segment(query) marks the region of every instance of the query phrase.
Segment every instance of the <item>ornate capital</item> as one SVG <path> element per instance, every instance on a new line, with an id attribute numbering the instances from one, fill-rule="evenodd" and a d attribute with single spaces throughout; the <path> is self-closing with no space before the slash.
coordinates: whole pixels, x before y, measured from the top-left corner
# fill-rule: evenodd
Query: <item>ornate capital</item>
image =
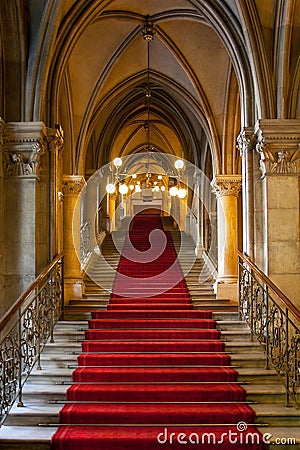
<path id="1" fill-rule="evenodd" d="M 238 197 L 239 193 L 241 189 L 242 183 L 241 181 L 242 179 L 241 175 L 234 174 L 232 175 L 216 175 L 211 183 L 213 193 L 217 196 L 217 198 L 224 196 L 233 196 Z"/>
<path id="2" fill-rule="evenodd" d="M 3 141 L 3 168 L 5 177 L 30 177 L 37 177 L 40 165 L 40 156 L 44 153 L 44 149 L 46 130 L 43 123 L 39 122 L 12 122 L 6 124 L 4 128 Z"/>
<path id="3" fill-rule="evenodd" d="M 80 175 L 64 175 L 62 181 L 62 191 L 64 196 L 78 196 L 86 184 L 84 177 Z"/>
<path id="4" fill-rule="evenodd" d="M 243 156 L 247 150 L 253 150 L 255 147 L 256 139 L 252 128 L 248 127 L 244 127 L 246 128 L 242 129 L 237 138 L 237 148 L 239 151 L 241 156 Z"/>
<path id="5" fill-rule="evenodd" d="M 55 129 L 49 128 L 47 130 L 47 136 L 46 141 L 47 139 L 49 151 L 57 151 L 58 157 L 60 158 L 61 156 L 64 144 L 64 133 L 62 128 L 60 125 L 56 125 Z"/>
<path id="6" fill-rule="evenodd" d="M 256 143 L 256 149 L 260 156 L 260 166 L 263 177 L 267 175 L 279 174 L 300 175 L 300 120 L 276 119 L 266 119 L 257 122 L 255 129 Z"/>

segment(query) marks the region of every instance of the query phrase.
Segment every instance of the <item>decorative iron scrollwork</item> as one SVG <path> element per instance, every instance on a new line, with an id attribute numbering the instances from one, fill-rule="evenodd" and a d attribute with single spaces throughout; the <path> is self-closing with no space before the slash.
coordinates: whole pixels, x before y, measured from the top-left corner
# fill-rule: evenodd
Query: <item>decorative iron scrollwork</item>
<path id="1" fill-rule="evenodd" d="M 41 281 L 33 283 L 30 295 L 27 295 L 21 307 L 10 321 L 6 328 L 1 329 L 0 354 L 0 413 L 1 415 L 0 426 L 2 425 L 11 407 L 19 396 L 19 403 L 22 404 L 22 388 L 32 369 L 39 359 L 40 354 L 49 338 L 52 334 L 54 326 L 63 311 L 63 260 L 61 256 L 56 261 L 40 280 Z"/>
<path id="2" fill-rule="evenodd" d="M 248 259 L 239 256 L 239 312 L 242 319 L 246 321 L 251 329 L 252 335 L 256 337 L 260 343 L 264 346 L 266 354 L 266 361 L 274 367 L 284 383 L 286 390 L 286 405 L 292 399 L 297 406 L 300 407 L 300 333 L 299 324 L 289 312 L 279 295 L 275 293 L 270 294 L 268 285 L 265 277 L 259 276 L 260 272 Z"/>

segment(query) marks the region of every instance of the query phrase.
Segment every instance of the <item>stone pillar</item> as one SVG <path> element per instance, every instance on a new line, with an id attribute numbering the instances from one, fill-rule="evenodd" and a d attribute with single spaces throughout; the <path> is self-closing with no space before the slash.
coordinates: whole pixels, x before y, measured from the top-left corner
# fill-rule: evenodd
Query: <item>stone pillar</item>
<path id="1" fill-rule="evenodd" d="M 4 239 L 3 250 L 4 258 L 5 298 L 3 308 L 7 309 L 35 278 L 40 269 L 44 267 L 49 261 L 49 247 L 48 218 L 49 208 L 47 188 L 48 170 L 47 157 L 48 153 L 45 139 L 47 131 L 42 122 L 11 122 L 4 125 L 3 144 L 4 206 Z"/>
<path id="2" fill-rule="evenodd" d="M 117 194 L 115 193 L 111 193 L 113 194 L 107 194 L 108 198 L 109 206 L 108 206 L 110 221 L 110 229 L 109 231 L 111 232 L 115 230 L 115 214 L 116 202 Z"/>
<path id="3" fill-rule="evenodd" d="M 63 250 L 63 209 L 62 178 L 62 153 L 64 140 L 63 131 L 61 127 L 58 124 L 55 129 L 47 129 L 48 134 L 47 138 L 50 154 L 50 212 L 51 254 L 51 260 Z"/>
<path id="4" fill-rule="evenodd" d="M 237 259 L 238 239 L 238 209 L 237 200 L 241 187 L 241 175 L 216 175 L 212 182 L 213 191 L 217 197 L 218 242 L 218 276 L 215 285 L 215 291 L 218 298 L 228 298 L 237 302 L 238 296 L 238 263 Z"/>
<path id="5" fill-rule="evenodd" d="M 243 252 L 249 256 L 253 261 L 254 255 L 254 201 L 253 168 L 253 155 L 255 152 L 255 141 L 252 128 L 248 127 L 241 131 L 237 139 L 237 146 L 242 157 L 242 190 L 243 212 Z"/>
<path id="6" fill-rule="evenodd" d="M 79 175 L 64 175 L 62 179 L 62 190 L 64 198 L 63 213 L 63 232 L 65 260 L 65 300 L 67 305 L 70 299 L 82 298 L 84 293 L 80 262 L 75 249 L 80 249 L 80 208 L 76 207 L 79 194 L 86 184 L 83 176 Z"/>
<path id="7" fill-rule="evenodd" d="M 264 218 L 263 239 L 265 243 L 265 259 L 263 268 L 272 281 L 300 308 L 300 242 L 299 238 L 300 220 L 300 187 L 299 183 L 300 171 L 300 119 L 265 119 L 257 122 L 255 126 L 256 148 L 260 156 L 262 195 L 261 201 Z"/>

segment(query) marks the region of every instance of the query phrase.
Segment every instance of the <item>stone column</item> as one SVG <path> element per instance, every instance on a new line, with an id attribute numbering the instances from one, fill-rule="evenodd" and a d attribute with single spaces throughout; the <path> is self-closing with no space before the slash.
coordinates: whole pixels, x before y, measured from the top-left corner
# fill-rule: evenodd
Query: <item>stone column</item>
<path id="1" fill-rule="evenodd" d="M 111 193 L 113 194 L 107 194 L 109 206 L 108 206 L 110 221 L 110 229 L 109 231 L 111 232 L 115 230 L 115 214 L 116 202 L 117 194 L 115 193 Z"/>
<path id="2" fill-rule="evenodd" d="M 238 239 L 238 211 L 237 200 L 241 187 L 241 175 L 216 175 L 212 182 L 213 191 L 217 197 L 218 242 L 218 275 L 215 286 L 215 291 L 218 298 L 228 298 L 237 301 L 238 297 L 238 263 L 237 259 Z"/>
<path id="3" fill-rule="evenodd" d="M 7 309 L 10 305 L 36 277 L 38 271 L 49 262 L 48 221 L 48 199 L 46 186 L 47 180 L 47 147 L 45 139 L 47 131 L 42 122 L 11 122 L 5 124 L 3 138 L 3 151 L 4 199 L 4 217 L 5 221 L 3 250 L 4 258 L 5 296 L 3 309 Z"/>
<path id="4" fill-rule="evenodd" d="M 253 155 L 255 152 L 255 141 L 252 127 L 247 127 L 241 131 L 237 139 L 237 146 L 242 157 L 242 190 L 243 212 L 243 252 L 247 254 L 252 260 L 254 257 L 254 196 L 253 173 Z"/>
<path id="5" fill-rule="evenodd" d="M 47 131 L 48 135 L 47 138 L 50 154 L 50 212 L 51 254 L 51 259 L 61 252 L 63 248 L 63 209 L 62 178 L 62 153 L 64 141 L 63 129 L 58 125 L 53 129 L 48 128 Z"/>
<path id="6" fill-rule="evenodd" d="M 256 148 L 260 156 L 262 195 L 261 201 L 264 218 L 264 226 L 262 239 L 265 243 L 265 257 L 263 269 L 272 281 L 300 308 L 300 244 L 299 236 L 300 222 L 300 190 L 299 186 L 300 168 L 300 119 L 265 119 L 257 122 L 255 126 Z"/>
<path id="7" fill-rule="evenodd" d="M 84 292 L 81 272 L 80 261 L 76 253 L 76 249 L 80 251 L 80 208 L 76 207 L 78 198 L 81 191 L 85 186 L 85 180 L 83 176 L 79 175 L 64 175 L 62 179 L 62 190 L 64 198 L 63 213 L 63 233 L 64 243 L 65 263 L 64 267 L 65 273 L 65 300 L 67 305 L 70 299 L 82 298 Z"/>

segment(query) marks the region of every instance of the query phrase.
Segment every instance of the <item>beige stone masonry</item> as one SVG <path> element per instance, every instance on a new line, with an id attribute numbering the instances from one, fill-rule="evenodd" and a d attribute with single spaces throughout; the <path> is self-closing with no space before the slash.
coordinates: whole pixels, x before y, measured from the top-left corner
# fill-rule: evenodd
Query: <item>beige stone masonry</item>
<path id="1" fill-rule="evenodd" d="M 238 215 L 237 200 L 241 187 L 241 175 L 216 175 L 212 182 L 212 188 L 217 197 L 218 227 L 218 275 L 215 286 L 215 291 L 218 298 L 228 298 L 237 301 L 238 297 L 238 267 L 237 260 L 238 238 Z"/>
<path id="2" fill-rule="evenodd" d="M 283 119 L 265 120 L 257 121 L 255 128 L 256 149 L 260 156 L 262 199 L 256 198 L 257 202 L 261 201 L 261 208 L 263 216 L 263 235 L 262 240 L 266 254 L 264 270 L 273 281 L 299 308 L 300 306 L 300 185 L 300 119 L 291 120 Z"/>
<path id="3" fill-rule="evenodd" d="M 50 209 L 49 198 L 49 158 L 47 138 L 48 130 L 42 122 L 10 122 L 4 124 L 2 136 L 2 159 L 3 181 L 2 211 L 4 226 L 3 234 L 4 240 L 2 247 L 4 284 L 3 289 L 4 297 L 1 309 L 6 310 L 33 280 L 36 276 L 50 261 L 50 246 L 51 232 L 49 224 Z"/>
<path id="4" fill-rule="evenodd" d="M 79 195 L 86 184 L 84 177 L 80 175 L 64 175 L 62 179 L 63 205 L 63 245 L 65 256 L 65 300 L 67 305 L 70 299 L 82 298 L 84 291 L 83 283 L 81 273 L 80 261 L 77 255 L 76 249 L 80 248 L 80 212 L 76 207 L 77 202 Z"/>

